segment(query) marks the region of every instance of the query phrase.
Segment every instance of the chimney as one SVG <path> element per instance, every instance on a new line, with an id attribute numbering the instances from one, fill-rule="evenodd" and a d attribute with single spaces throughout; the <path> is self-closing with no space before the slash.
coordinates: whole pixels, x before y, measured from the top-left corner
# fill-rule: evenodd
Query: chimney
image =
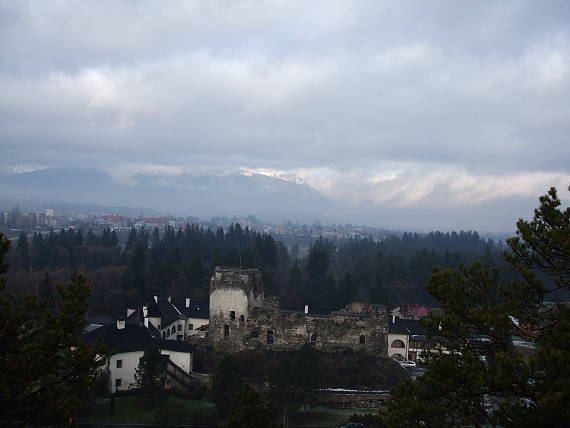
<path id="1" fill-rule="evenodd" d="M 170 301 L 171 303 L 171 298 L 169 295 L 167 299 L 169 303 Z"/>
<path id="2" fill-rule="evenodd" d="M 186 298 L 185 301 L 185 307 L 188 308 L 190 307 L 190 298 Z"/>
<path id="3" fill-rule="evenodd" d="M 304 308 L 304 313 L 307 314 L 308 314 L 309 310 L 309 306 L 307 305 L 305 305 Z"/>
<path id="4" fill-rule="evenodd" d="M 392 324 L 395 324 L 396 317 L 395 314 L 392 314 Z"/>
<path id="5" fill-rule="evenodd" d="M 143 317 L 146 318 L 148 317 L 148 305 L 147 307 L 146 305 L 142 307 Z"/>
<path id="6" fill-rule="evenodd" d="M 144 320 L 144 325 L 147 329 L 149 326 L 149 320 L 145 315 Z"/>
<path id="7" fill-rule="evenodd" d="M 154 297 L 153 295 L 155 303 L 159 302 L 158 301 L 158 297 L 156 294 Z"/>
<path id="8" fill-rule="evenodd" d="M 124 329 L 125 327 L 125 320 L 124 318 L 120 318 L 116 320 L 116 323 L 117 329 Z"/>

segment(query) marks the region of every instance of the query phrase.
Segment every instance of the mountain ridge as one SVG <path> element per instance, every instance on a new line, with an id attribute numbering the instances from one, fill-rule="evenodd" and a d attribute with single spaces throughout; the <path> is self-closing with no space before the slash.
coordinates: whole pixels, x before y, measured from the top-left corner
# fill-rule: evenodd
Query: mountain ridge
<path id="1" fill-rule="evenodd" d="M 254 214 L 266 216 L 272 220 L 321 218 L 334 207 L 334 203 L 316 190 L 304 183 L 297 183 L 266 175 L 253 173 L 245 175 L 238 171 L 219 175 L 182 173 L 183 174 L 138 173 L 129 177 L 128 183 L 114 179 L 111 174 L 97 169 L 57 168 L 47 168 L 34 171 L 0 176 L 0 189 L 4 199 L 27 199 L 58 200 L 70 203 L 91 204 L 106 206 L 121 206 L 127 208 L 144 208 L 177 215 L 197 215 L 201 216 Z"/>

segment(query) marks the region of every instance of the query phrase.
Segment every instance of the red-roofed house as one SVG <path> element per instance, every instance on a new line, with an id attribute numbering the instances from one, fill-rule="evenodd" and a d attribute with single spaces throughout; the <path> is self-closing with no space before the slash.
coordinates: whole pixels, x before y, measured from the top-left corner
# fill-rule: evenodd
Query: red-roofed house
<path id="1" fill-rule="evenodd" d="M 429 313 L 428 309 L 426 306 L 419 304 L 404 304 L 397 306 L 390 312 L 392 316 L 400 319 L 419 320 L 417 319 L 428 317 Z"/>

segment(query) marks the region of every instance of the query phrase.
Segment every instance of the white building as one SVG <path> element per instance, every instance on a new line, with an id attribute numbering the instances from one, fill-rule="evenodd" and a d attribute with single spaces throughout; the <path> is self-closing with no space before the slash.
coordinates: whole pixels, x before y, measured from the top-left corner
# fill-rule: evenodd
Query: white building
<path id="1" fill-rule="evenodd" d="M 191 302 L 191 298 L 185 298 L 183 302 L 175 302 L 170 298 L 166 298 L 154 296 L 153 300 L 147 304 L 138 308 L 131 308 L 127 309 L 127 322 L 141 322 L 147 317 L 149 326 L 153 327 L 159 332 L 161 339 L 172 340 L 183 340 L 189 336 L 194 336 L 201 333 L 197 329 L 209 323 L 209 306 L 207 302 Z"/>
<path id="2" fill-rule="evenodd" d="M 399 361 L 416 361 L 421 360 L 421 354 L 424 350 L 433 349 L 434 342 L 426 337 L 427 329 L 423 326 L 419 320 L 400 319 L 393 316 L 389 323 L 388 346 L 388 356 Z"/>
<path id="3" fill-rule="evenodd" d="M 135 372 L 146 348 L 157 347 L 163 355 L 167 357 L 167 380 L 172 377 L 176 383 L 188 386 L 192 383 L 190 376 L 192 369 L 192 345 L 181 341 L 163 340 L 157 330 L 151 326 L 145 327 L 149 321 L 128 323 L 123 320 L 117 320 L 116 324 L 109 324 L 84 333 L 83 337 L 86 342 L 94 343 L 100 340 L 105 344 L 112 354 L 106 363 L 105 368 L 109 374 L 109 388 L 111 392 L 123 391 L 136 388 Z"/>

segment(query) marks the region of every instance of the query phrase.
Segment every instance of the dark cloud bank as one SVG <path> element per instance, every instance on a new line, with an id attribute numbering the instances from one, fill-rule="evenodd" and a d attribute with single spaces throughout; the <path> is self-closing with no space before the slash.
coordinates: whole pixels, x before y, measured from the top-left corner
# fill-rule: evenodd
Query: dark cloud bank
<path id="1" fill-rule="evenodd" d="M 36 1 L 0 2 L 0 138 L 3 173 L 29 171 L 42 168 L 87 168 L 107 172 L 113 185 L 105 191 L 71 194 L 69 186 L 51 189 L 69 197 L 88 197 L 103 204 L 118 198 L 140 204 L 134 188 L 163 186 L 144 205 L 158 204 L 173 211 L 227 211 L 228 216 L 248 209 L 285 215 L 298 213 L 379 225 L 418 228 L 476 228 L 493 231 L 511 230 L 517 217 L 530 215 L 538 197 L 552 184 L 564 189 L 570 180 L 570 3 L 566 1 L 396 2 L 326 1 L 305 2 L 97 1 Z M 205 177 L 218 182 L 214 196 L 207 191 L 201 204 L 191 204 L 184 195 L 189 185 Z M 265 184 L 287 195 L 281 198 L 259 193 Z M 16 187 L 6 175 L 0 181 L 4 193 Z M 228 176 L 248 183 L 239 192 Z"/>

